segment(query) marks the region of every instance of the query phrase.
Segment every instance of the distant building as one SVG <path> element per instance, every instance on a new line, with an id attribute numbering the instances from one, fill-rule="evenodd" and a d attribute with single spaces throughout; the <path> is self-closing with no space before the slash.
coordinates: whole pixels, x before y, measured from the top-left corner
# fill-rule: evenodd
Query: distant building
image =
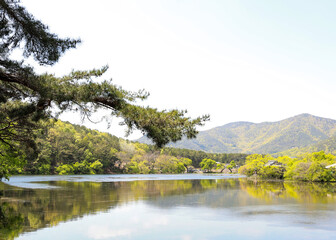
<path id="1" fill-rule="evenodd" d="M 326 166 L 326 168 L 336 168 L 336 163 L 331 165 Z"/>
<path id="2" fill-rule="evenodd" d="M 269 161 L 264 165 L 265 167 L 270 166 L 283 167 L 284 164 L 281 163 L 277 161 L 273 160 L 274 161 Z"/>

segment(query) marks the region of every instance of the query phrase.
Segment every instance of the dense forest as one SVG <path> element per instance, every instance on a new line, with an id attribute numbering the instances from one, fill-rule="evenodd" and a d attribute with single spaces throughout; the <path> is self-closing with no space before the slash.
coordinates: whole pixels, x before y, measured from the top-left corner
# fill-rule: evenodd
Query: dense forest
<path id="1" fill-rule="evenodd" d="M 8 174 L 78 174 L 121 173 L 183 173 L 190 169 L 199 167 L 200 162 L 204 159 L 209 158 L 217 162 L 224 163 L 223 166 L 233 160 L 239 164 L 243 164 L 247 155 L 245 154 L 215 154 L 185 149 L 165 148 L 157 148 L 156 146 L 133 142 L 116 137 L 110 134 L 89 129 L 83 126 L 75 125 L 65 122 L 52 120 L 41 123 L 42 128 L 36 132 L 36 149 L 26 152 L 26 154 L 17 156 L 15 162 L 22 162 L 22 165 L 14 164 L 9 168 Z"/>

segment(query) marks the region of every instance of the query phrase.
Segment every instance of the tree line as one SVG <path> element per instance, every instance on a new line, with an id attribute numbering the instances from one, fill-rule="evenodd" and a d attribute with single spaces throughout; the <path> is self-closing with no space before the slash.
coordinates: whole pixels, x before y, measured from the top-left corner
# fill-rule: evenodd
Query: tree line
<path id="1" fill-rule="evenodd" d="M 158 148 L 155 146 L 130 141 L 119 138 L 110 134 L 92 130 L 80 125 L 75 125 L 57 120 L 50 120 L 41 123 L 41 129 L 37 131 L 35 139 L 36 147 L 35 151 L 28 151 L 13 158 L 14 163 L 19 161 L 23 164 L 19 164 L 8 165 L 5 169 L 9 170 L 2 175 L 11 174 L 85 174 L 136 173 L 140 174 L 155 173 L 181 173 L 188 172 L 188 169 L 202 167 L 201 162 L 205 159 L 210 159 L 222 168 L 232 161 L 243 163 L 247 155 L 245 154 L 217 154 L 185 149 L 165 148 Z"/>

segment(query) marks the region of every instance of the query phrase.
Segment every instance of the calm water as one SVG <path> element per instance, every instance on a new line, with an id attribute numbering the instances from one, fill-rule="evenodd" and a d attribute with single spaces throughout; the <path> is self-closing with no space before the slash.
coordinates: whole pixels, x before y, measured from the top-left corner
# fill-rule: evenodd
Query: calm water
<path id="1" fill-rule="evenodd" d="M 121 239 L 156 239 L 202 240 L 209 239 L 315 239 L 336 239 L 336 187 L 335 183 L 325 184 L 318 184 L 286 182 L 256 182 L 230 175 L 111 175 L 89 176 L 57 176 L 13 177 L 10 182 L 0 183 L 0 239 L 44 240 L 49 239 Z"/>

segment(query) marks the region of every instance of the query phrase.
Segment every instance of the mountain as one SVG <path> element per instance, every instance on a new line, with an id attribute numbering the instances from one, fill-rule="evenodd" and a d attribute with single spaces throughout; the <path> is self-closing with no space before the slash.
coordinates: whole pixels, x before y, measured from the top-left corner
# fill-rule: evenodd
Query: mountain
<path id="1" fill-rule="evenodd" d="M 202 150 L 207 152 L 246 153 L 273 153 L 282 152 L 294 148 L 304 148 L 335 136 L 336 132 L 336 120 L 328 119 L 315 116 L 308 114 L 302 114 L 290 118 L 275 122 L 252 123 L 250 122 L 237 122 L 231 123 L 205 131 L 201 131 L 196 138 L 191 140 L 183 139 L 176 143 L 171 144 L 168 146 L 179 148 L 185 148 L 197 150 Z M 147 138 L 143 137 L 138 140 L 139 142 L 150 143 Z"/>

